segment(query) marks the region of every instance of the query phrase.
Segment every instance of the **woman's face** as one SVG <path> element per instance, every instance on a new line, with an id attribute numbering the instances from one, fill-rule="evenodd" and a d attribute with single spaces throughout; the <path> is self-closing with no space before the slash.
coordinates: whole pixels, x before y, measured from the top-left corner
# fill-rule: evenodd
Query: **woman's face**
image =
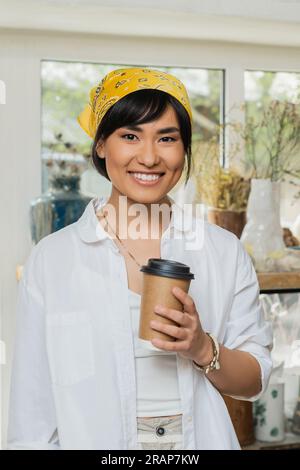
<path id="1" fill-rule="evenodd" d="M 99 158 L 105 158 L 107 172 L 112 183 L 113 189 L 112 197 L 119 195 L 125 195 L 130 200 L 141 203 L 150 203 L 158 202 L 164 198 L 171 189 L 175 186 L 181 175 L 184 165 L 185 152 L 183 142 L 181 138 L 178 120 L 173 108 L 169 105 L 162 116 L 155 121 L 135 126 L 124 127 L 116 129 L 104 142 L 98 142 L 97 151 Z"/>

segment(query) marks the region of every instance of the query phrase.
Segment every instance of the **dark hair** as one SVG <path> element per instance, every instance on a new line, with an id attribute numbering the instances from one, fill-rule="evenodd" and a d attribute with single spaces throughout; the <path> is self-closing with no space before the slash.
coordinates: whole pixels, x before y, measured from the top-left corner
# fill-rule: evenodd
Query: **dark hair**
<path id="1" fill-rule="evenodd" d="M 110 136 L 116 129 L 130 125 L 136 125 L 153 121 L 161 116 L 168 105 L 171 105 L 175 111 L 179 122 L 180 132 L 184 147 L 187 159 L 187 172 L 185 184 L 186 185 L 190 176 L 191 164 L 191 141 L 192 135 L 191 122 L 188 113 L 182 104 L 175 98 L 171 95 L 163 91 L 155 89 L 143 89 L 131 93 L 118 100 L 106 113 L 100 123 L 97 129 L 91 152 L 94 166 L 99 173 L 110 181 L 106 168 L 106 161 L 98 156 L 96 149 L 99 138 L 104 140 Z"/>

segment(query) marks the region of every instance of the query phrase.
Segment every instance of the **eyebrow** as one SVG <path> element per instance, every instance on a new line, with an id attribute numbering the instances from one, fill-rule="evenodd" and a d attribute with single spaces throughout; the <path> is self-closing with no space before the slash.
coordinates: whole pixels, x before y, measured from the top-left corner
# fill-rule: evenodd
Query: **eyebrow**
<path id="1" fill-rule="evenodd" d="M 165 127 L 167 128 L 162 128 L 157 131 L 157 134 L 162 134 L 176 132 L 181 132 L 179 131 L 181 130 L 176 127 Z M 143 132 L 143 130 L 141 127 L 137 126 L 124 126 L 125 129 L 141 132 Z"/>

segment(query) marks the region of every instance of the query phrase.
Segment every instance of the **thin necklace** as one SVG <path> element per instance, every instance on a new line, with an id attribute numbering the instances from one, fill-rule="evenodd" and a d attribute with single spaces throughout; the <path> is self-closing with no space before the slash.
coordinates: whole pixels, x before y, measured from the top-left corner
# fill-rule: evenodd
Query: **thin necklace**
<path id="1" fill-rule="evenodd" d="M 142 264 L 139 263 L 133 255 L 126 247 L 119 237 L 112 228 L 108 221 L 108 220 L 102 208 L 100 210 L 100 214 L 105 218 L 106 222 L 105 230 L 106 229 L 108 225 L 112 231 L 117 238 L 120 243 L 124 248 L 129 255 L 133 260 L 139 267 L 142 267 Z"/>
<path id="2" fill-rule="evenodd" d="M 124 244 L 119 237 L 112 228 L 108 221 L 108 220 L 102 208 L 100 208 L 100 214 L 104 217 L 106 222 L 105 229 L 106 229 L 108 225 L 109 227 L 116 237 L 125 250 L 132 259 L 137 265 L 137 266 L 142 267 L 142 264 L 139 263 L 134 256 L 127 248 Z M 160 257 L 159 257 L 160 259 L 162 258 Z"/>

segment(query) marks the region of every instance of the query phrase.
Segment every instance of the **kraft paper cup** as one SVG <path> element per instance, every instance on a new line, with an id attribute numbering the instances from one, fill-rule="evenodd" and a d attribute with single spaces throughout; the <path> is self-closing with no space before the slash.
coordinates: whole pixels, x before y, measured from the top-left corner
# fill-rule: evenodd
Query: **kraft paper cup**
<path id="1" fill-rule="evenodd" d="M 151 344 L 151 340 L 155 338 L 170 341 L 176 341 L 176 338 L 159 331 L 154 330 L 150 325 L 151 320 L 155 320 L 161 323 L 178 326 L 174 321 L 155 313 L 154 309 L 157 304 L 170 308 L 183 311 L 183 305 L 175 296 L 172 292 L 172 288 L 176 286 L 182 288 L 187 294 L 189 289 L 191 280 L 194 279 L 194 275 L 190 272 L 190 268 L 186 265 L 173 260 L 169 260 L 158 258 L 150 258 L 147 264 L 140 269 L 143 273 L 143 278 L 141 302 L 139 330 L 139 338 L 142 340 L 145 347 L 157 351 L 162 351 Z"/>

